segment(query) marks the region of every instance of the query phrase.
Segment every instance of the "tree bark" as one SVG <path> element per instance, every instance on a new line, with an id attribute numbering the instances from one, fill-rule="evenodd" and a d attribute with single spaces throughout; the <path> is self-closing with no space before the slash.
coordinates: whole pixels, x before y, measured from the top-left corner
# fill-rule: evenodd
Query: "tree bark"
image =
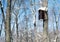
<path id="1" fill-rule="evenodd" d="M 11 28 L 10 24 L 11 18 L 11 0 L 7 0 L 7 11 L 5 24 L 5 29 L 6 39 L 5 37 L 6 41 L 7 42 L 11 42 Z"/>
<path id="2" fill-rule="evenodd" d="M 48 2 L 47 1 L 49 0 L 42 0 L 43 3 L 42 4 L 43 7 L 47 7 L 48 6 Z"/>
<path id="3" fill-rule="evenodd" d="M 44 12 L 45 10 L 44 14 L 45 16 L 43 20 L 43 30 L 44 40 L 45 38 L 44 42 L 48 42 L 48 16 L 47 12 L 49 10 L 46 11 L 45 9 Z M 48 4 L 48 0 L 42 0 L 42 6 L 47 8 Z"/>
<path id="4" fill-rule="evenodd" d="M 16 29 L 17 37 L 17 41 L 15 42 L 18 42 L 18 36 L 19 38 L 18 31 L 18 18 L 16 14 Z"/>
<path id="5" fill-rule="evenodd" d="M 48 16 L 46 12 L 45 15 L 45 20 L 43 20 L 43 34 L 45 39 L 44 42 L 48 42 Z"/>

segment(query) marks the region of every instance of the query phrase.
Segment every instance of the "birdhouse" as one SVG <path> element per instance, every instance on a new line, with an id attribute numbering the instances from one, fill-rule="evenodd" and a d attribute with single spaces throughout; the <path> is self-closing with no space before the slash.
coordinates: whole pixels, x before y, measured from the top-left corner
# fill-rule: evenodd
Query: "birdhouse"
<path id="1" fill-rule="evenodd" d="M 47 19 L 47 8 L 45 7 L 41 7 L 40 9 L 39 7 L 38 14 L 38 18 L 39 20 L 42 19 L 44 20 Z"/>

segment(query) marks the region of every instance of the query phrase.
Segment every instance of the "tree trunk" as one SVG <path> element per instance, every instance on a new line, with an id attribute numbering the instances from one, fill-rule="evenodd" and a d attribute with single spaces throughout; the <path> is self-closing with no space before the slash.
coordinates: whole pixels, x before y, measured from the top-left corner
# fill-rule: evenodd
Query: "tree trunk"
<path id="1" fill-rule="evenodd" d="M 48 16 L 47 12 L 49 10 L 46 11 L 45 9 L 44 12 L 45 10 L 44 14 L 45 16 L 43 22 L 43 32 L 44 38 L 44 42 L 48 42 Z M 47 8 L 48 4 L 48 0 L 42 0 L 42 6 Z"/>
<path id="2" fill-rule="evenodd" d="M 5 28 L 6 38 L 6 42 L 11 42 L 11 36 L 10 33 L 11 35 L 11 30 L 9 29 L 11 29 L 10 25 L 11 17 L 11 0 L 7 0 L 7 12 L 6 17 Z"/>
<path id="3" fill-rule="evenodd" d="M 18 42 L 18 35 L 19 37 L 18 32 L 18 18 L 16 14 L 16 29 L 17 37 L 17 41 L 15 42 Z"/>
<path id="4" fill-rule="evenodd" d="M 0 35 L 1 37 L 2 27 L 2 23 L 0 26 Z"/>
<path id="5" fill-rule="evenodd" d="M 48 6 L 48 2 L 47 1 L 49 0 L 42 0 L 42 5 L 43 7 L 47 7 Z"/>
<path id="6" fill-rule="evenodd" d="M 44 42 L 48 42 L 48 16 L 46 12 L 45 15 L 46 13 L 45 18 L 45 20 L 43 20 L 43 30 L 44 40 L 45 38 Z"/>
<path id="7" fill-rule="evenodd" d="M 44 42 L 47 42 L 48 40 L 48 36 L 47 38 L 48 34 L 48 22 L 47 24 L 48 21 L 47 20 L 45 21 L 44 22 L 43 34 L 45 38 Z"/>

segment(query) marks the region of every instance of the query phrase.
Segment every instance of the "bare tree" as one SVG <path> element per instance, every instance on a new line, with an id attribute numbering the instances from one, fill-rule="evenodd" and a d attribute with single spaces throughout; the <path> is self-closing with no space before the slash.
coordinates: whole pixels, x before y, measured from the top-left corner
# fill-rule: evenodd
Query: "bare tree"
<path id="1" fill-rule="evenodd" d="M 14 0 L 11 2 L 13 3 L 12 6 L 11 10 L 12 8 L 12 13 L 14 13 L 15 17 L 16 28 L 16 32 L 17 38 L 16 42 L 18 42 L 18 36 L 19 38 L 18 29 L 18 20 L 20 8 L 22 1 L 23 0 L 20 0 L 16 1 L 18 0 Z M 16 3 L 17 6 L 15 6 Z"/>
<path id="2" fill-rule="evenodd" d="M 45 10 L 43 10 L 44 14 L 43 12 L 44 16 L 42 16 L 43 20 L 43 32 L 44 38 L 44 42 L 48 42 L 48 12 L 47 14 L 48 9 L 47 11 Z M 47 3 L 48 5 L 48 0 L 42 0 L 42 7 L 46 7 L 47 10 L 47 5 L 48 7 Z"/>
<path id="3" fill-rule="evenodd" d="M 1 37 L 2 29 L 2 23 L 0 26 L 0 35 Z"/>
<path id="4" fill-rule="evenodd" d="M 11 20 L 11 0 L 7 0 L 7 4 L 8 2 L 7 7 L 7 11 L 6 18 L 5 23 L 6 21 L 5 25 L 5 29 L 6 37 L 6 42 L 11 42 L 11 28 L 10 24 Z"/>

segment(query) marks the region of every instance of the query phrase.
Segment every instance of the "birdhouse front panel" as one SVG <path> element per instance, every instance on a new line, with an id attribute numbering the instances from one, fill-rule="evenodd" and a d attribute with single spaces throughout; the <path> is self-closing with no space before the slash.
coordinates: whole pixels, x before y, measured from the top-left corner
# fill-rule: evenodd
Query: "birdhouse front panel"
<path id="1" fill-rule="evenodd" d="M 39 15 L 38 16 L 39 20 L 42 19 L 44 19 L 45 15 L 44 17 L 44 11 L 40 10 L 39 11 Z"/>
<path id="2" fill-rule="evenodd" d="M 41 10 L 37 11 L 39 12 L 38 17 L 39 20 L 42 19 L 44 20 L 47 19 L 47 11 Z"/>

